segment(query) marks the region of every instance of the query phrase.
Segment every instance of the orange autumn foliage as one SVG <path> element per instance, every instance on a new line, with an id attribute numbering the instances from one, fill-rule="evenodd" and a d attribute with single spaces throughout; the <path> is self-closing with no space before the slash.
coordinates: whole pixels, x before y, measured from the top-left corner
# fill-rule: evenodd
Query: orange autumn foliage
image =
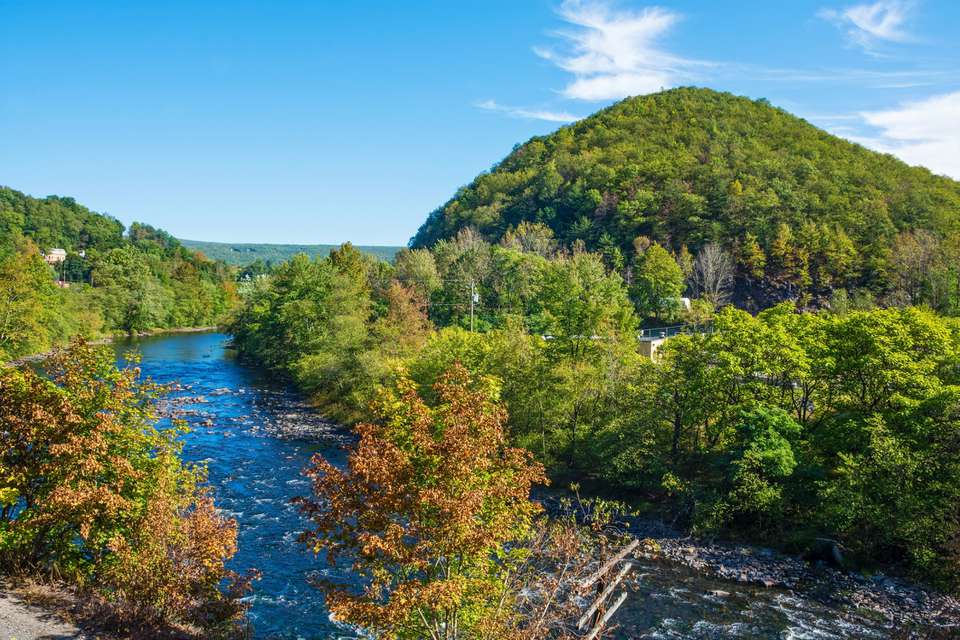
<path id="1" fill-rule="evenodd" d="M 108 350 L 96 349 L 79 340 L 70 349 L 57 353 L 46 364 L 46 376 L 29 368 L 0 370 L 0 568 L 33 571 L 65 578 L 104 596 L 121 619 L 186 624 L 222 631 L 236 629 L 244 611 L 237 595 L 250 581 L 226 570 L 224 564 L 236 551 L 236 523 L 218 515 L 206 490 L 199 486 L 204 471 L 180 462 L 179 427 L 163 430 L 156 428 L 155 403 L 162 390 L 155 385 L 140 380 L 138 368 L 117 369 Z"/>
<path id="2" fill-rule="evenodd" d="M 530 538 L 532 522 L 542 508 L 529 498 L 532 485 L 546 483 L 543 469 L 527 451 L 507 446 L 504 431 L 506 416 L 489 381 L 472 377 L 461 365 L 453 366 L 434 387 L 439 402 L 431 408 L 418 396 L 413 382 L 401 375 L 395 392 L 385 394 L 375 408 L 378 421 L 357 426 L 358 441 L 351 449 L 346 470 L 337 467 L 318 455 L 307 473 L 313 483 L 314 496 L 297 501 L 314 526 L 301 537 L 316 553 L 324 553 L 332 565 L 347 566 L 364 581 L 359 591 L 327 578 L 318 582 L 336 619 L 359 626 L 381 638 L 430 638 L 503 637 L 516 623 L 509 572 L 524 560 L 525 550 L 511 547 Z"/>

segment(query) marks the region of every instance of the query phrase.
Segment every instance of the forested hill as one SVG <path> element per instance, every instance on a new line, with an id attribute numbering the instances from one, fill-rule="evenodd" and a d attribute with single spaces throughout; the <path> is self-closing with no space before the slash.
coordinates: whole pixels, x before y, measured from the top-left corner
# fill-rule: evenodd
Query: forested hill
<path id="1" fill-rule="evenodd" d="M 141 250 L 170 258 L 174 257 L 197 264 L 212 262 L 204 256 L 198 256 L 196 251 L 183 246 L 181 242 L 166 232 L 135 221 L 127 231 L 123 224 L 111 216 L 92 211 L 69 197 L 51 196 L 36 198 L 7 187 L 0 186 L 0 250 L 11 250 L 20 240 L 29 240 L 41 250 L 60 248 L 66 250 L 68 255 L 91 252 L 102 253 L 129 245 L 135 245 Z"/>
<path id="2" fill-rule="evenodd" d="M 258 260 L 268 265 L 275 265 L 288 260 L 298 253 L 303 253 L 313 257 L 324 257 L 339 246 L 326 244 L 280 244 L 212 242 L 181 239 L 181 243 L 189 248 L 199 251 L 211 259 L 222 260 L 228 264 L 236 266 L 245 266 Z M 402 247 L 396 246 L 356 246 L 360 251 L 390 262 Z"/>
<path id="3" fill-rule="evenodd" d="M 831 135 L 771 104 L 705 89 L 681 88 L 621 101 L 581 121 L 519 146 L 490 172 L 482 174 L 429 216 L 412 241 L 415 247 L 427 247 L 470 226 L 495 241 L 523 221 L 544 223 L 564 245 L 580 240 L 603 253 L 627 275 L 638 251 L 653 241 L 678 254 L 684 246 L 693 254 L 708 242 L 718 243 L 736 259 L 738 296 L 749 301 L 806 294 L 821 295 L 836 288 L 864 288 L 879 296 L 893 288 L 890 264 L 898 233 L 921 229 L 930 231 L 938 242 L 960 231 L 960 183 Z"/>
<path id="4" fill-rule="evenodd" d="M 167 233 L 144 224 L 133 223 L 127 231 L 118 220 L 89 210 L 68 197 L 35 198 L 6 187 L 0 187 L 0 308 L 6 313 L 0 313 L 0 361 L 49 348 L 79 334 L 92 337 L 117 331 L 136 332 L 148 329 L 216 325 L 237 300 L 232 269 L 189 249 Z M 54 249 L 64 249 L 65 255 L 48 265 L 41 253 Z"/>
<path id="5" fill-rule="evenodd" d="M 7 187 L 0 187 L 0 245 L 9 247 L 18 235 L 26 236 L 39 246 L 45 248 L 60 247 L 72 252 L 88 249 L 106 250 L 122 245 L 124 228 L 120 222 L 109 216 L 95 213 L 68 197 L 50 196 L 41 199 L 32 197 Z"/>

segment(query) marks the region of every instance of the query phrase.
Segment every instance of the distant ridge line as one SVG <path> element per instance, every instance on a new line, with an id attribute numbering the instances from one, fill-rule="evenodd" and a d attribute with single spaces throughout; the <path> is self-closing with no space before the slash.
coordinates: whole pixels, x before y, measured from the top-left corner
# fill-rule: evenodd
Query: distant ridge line
<path id="1" fill-rule="evenodd" d="M 331 250 L 341 246 L 337 244 L 284 244 L 262 243 L 235 243 L 202 241 L 178 239 L 184 246 L 202 253 L 212 260 L 221 260 L 231 265 L 240 266 L 247 265 L 259 259 L 265 262 L 279 263 L 287 260 L 299 253 L 304 253 L 310 256 L 327 256 Z M 359 250 L 383 260 L 391 261 L 402 246 L 363 245 L 354 245 Z"/>

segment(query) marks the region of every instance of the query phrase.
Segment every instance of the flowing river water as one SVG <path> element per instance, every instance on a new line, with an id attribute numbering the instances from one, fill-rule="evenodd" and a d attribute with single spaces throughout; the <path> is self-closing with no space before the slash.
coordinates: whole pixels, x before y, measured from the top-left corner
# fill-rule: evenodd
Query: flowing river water
<path id="1" fill-rule="evenodd" d="M 185 459 L 206 465 L 218 505 L 239 522 L 239 550 L 231 566 L 241 572 L 253 566 L 263 572 L 250 599 L 250 614 L 257 639 L 359 639 L 358 633 L 331 620 L 318 592 L 307 584 L 312 575 L 345 570 L 329 568 L 297 542 L 297 534 L 306 524 L 289 500 L 311 489 L 300 472 L 317 451 L 335 462 L 344 460 L 342 446 L 350 440 L 347 431 L 323 421 L 296 392 L 259 370 L 238 363 L 228 345 L 229 337 L 219 333 L 165 335 L 114 343 L 119 358 L 131 351 L 140 352 L 142 373 L 157 382 L 175 385 L 166 410 L 186 420 L 192 429 L 183 439 Z M 620 638 L 680 638 L 703 639 L 740 638 L 895 638 L 879 620 L 863 612 L 777 588 L 763 588 L 709 577 L 677 564 L 642 560 L 636 570 L 636 589 L 618 615 Z"/>

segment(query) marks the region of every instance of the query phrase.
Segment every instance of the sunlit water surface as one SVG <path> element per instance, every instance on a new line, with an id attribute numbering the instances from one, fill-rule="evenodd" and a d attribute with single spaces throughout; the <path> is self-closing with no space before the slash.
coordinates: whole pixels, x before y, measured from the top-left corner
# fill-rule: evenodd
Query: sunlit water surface
<path id="1" fill-rule="evenodd" d="M 230 567 L 241 572 L 253 566 L 263 572 L 252 596 L 250 614 L 258 638 L 311 640 L 359 638 L 355 631 L 332 622 L 319 593 L 308 585 L 309 576 L 330 570 L 297 542 L 297 534 L 306 524 L 289 500 L 310 490 L 301 472 L 317 451 L 336 463 L 343 461 L 342 445 L 349 440 L 346 432 L 326 424 L 294 391 L 262 371 L 239 364 L 227 346 L 230 337 L 217 333 L 167 335 L 115 343 L 118 355 L 133 350 L 140 353 L 143 373 L 158 382 L 179 384 L 172 397 L 190 400 L 174 408 L 181 410 L 192 430 L 184 436 L 184 455 L 189 461 L 206 463 L 218 506 L 238 520 L 240 548 Z M 782 590 L 755 588 L 702 576 L 680 566 L 650 562 L 637 567 L 637 589 L 618 615 L 621 638 L 680 638 L 703 639 L 740 638 L 888 638 L 881 626 L 851 611 L 829 607 Z"/>

